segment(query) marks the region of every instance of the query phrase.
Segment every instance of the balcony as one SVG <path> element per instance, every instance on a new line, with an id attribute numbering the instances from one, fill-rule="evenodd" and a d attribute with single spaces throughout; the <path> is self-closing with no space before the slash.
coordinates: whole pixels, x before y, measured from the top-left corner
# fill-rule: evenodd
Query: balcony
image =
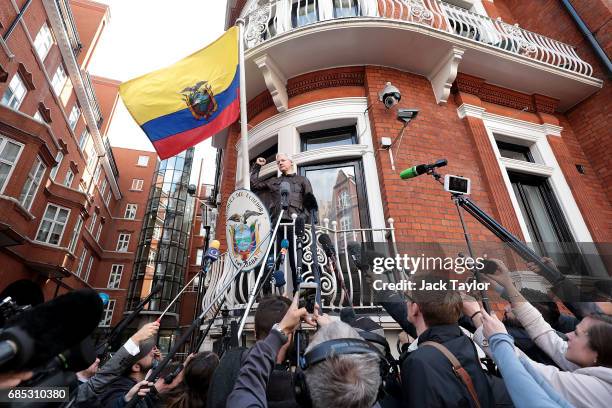
<path id="1" fill-rule="evenodd" d="M 82 76 L 85 89 L 88 99 L 92 108 L 94 116 L 98 129 L 101 129 L 103 118 L 100 106 L 93 87 L 89 73 L 86 71 L 81 71 Z"/>
<path id="2" fill-rule="evenodd" d="M 316 226 L 316 236 L 328 234 L 338 255 L 336 261 L 326 255 L 320 244 L 317 249 L 317 257 L 321 270 L 322 301 L 324 310 L 337 310 L 350 304 L 357 310 L 363 312 L 373 312 L 379 309 L 374 300 L 371 279 L 351 258 L 349 248 L 353 243 L 370 242 L 386 242 L 390 252 L 397 253 L 393 219 L 388 219 L 388 226 L 384 228 L 355 229 L 339 230 L 335 221 L 330 225 L 329 220 L 325 219 L 322 226 Z M 221 287 L 228 283 L 235 271 L 232 263 L 224 253 L 213 265 L 204 282 L 206 290 L 203 300 L 203 305 L 210 304 Z M 225 304 L 228 308 L 236 310 L 244 309 L 258 273 L 259 267 L 252 271 L 241 274 L 228 290 L 225 297 Z M 304 249 L 302 258 L 303 266 L 301 277 L 303 281 L 313 281 L 312 265 L 313 258 L 310 246 L 312 240 L 311 227 L 306 225 L 303 245 Z M 286 284 L 282 289 L 281 295 L 291 298 L 292 294 L 288 287 L 292 280 L 288 259 L 284 266 Z M 282 223 L 278 231 L 287 238 L 287 228 L 292 225 Z M 288 237 L 294 240 L 295 247 L 295 237 Z"/>
<path id="3" fill-rule="evenodd" d="M 81 42 L 71 9 L 71 7 L 68 0 L 56 0 L 56 4 L 58 9 L 70 43 L 73 52 L 76 59 L 79 54 L 83 46 Z"/>
<path id="4" fill-rule="evenodd" d="M 308 72 L 332 67 L 356 65 L 382 65 L 426 76 L 434 83 L 440 72 L 453 65 L 461 72 L 482 78 L 490 83 L 531 94 L 543 94 L 560 100 L 559 109 L 564 111 L 600 89 L 603 81 L 592 77 L 592 67 L 578 56 L 572 46 L 504 22 L 500 19 L 495 20 L 439 0 L 270 0 L 266 2 L 253 1 L 244 9 L 247 88 L 249 100 L 265 89 L 267 82 L 262 78 L 249 77 L 249 70 L 262 70 L 262 56 L 273 62 L 275 71 L 280 71 L 280 78 L 290 78 Z M 436 94 L 439 103 L 446 101 Z"/>
<path id="5" fill-rule="evenodd" d="M 104 145 L 105 151 L 109 160 L 110 165 L 115 178 L 119 178 L 119 173 L 111 146 L 108 137 L 104 137 Z"/>

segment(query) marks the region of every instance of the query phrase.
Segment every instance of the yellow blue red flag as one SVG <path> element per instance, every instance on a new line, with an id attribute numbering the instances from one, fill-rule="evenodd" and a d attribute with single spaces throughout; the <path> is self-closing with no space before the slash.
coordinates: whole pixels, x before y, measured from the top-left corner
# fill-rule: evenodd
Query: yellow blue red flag
<path id="1" fill-rule="evenodd" d="M 119 91 L 125 105 L 134 119 L 141 127 L 151 141 L 161 159 L 169 158 L 221 131 L 236 121 L 239 115 L 239 66 L 238 27 L 233 27 L 213 43 L 170 66 L 144 75 L 121 84 Z"/>

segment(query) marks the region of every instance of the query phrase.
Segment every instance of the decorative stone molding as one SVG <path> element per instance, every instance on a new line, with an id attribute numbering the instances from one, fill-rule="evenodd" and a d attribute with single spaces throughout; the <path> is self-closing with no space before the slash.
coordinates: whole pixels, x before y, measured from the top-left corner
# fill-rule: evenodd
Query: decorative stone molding
<path id="1" fill-rule="evenodd" d="M 482 119 L 485 111 L 485 109 L 477 106 L 465 104 L 463 104 L 457 109 L 458 115 L 461 119 L 463 119 L 467 116 L 469 116 L 477 118 Z"/>
<path id="2" fill-rule="evenodd" d="M 504 88 L 495 85 L 489 84 L 483 79 L 462 73 L 458 73 L 452 88 L 453 92 L 462 92 L 471 94 L 477 96 L 483 101 L 520 110 L 524 110 L 530 112 L 538 112 L 552 114 L 556 111 L 559 102 L 558 100 L 547 96 L 536 94 L 530 95 Z"/>
<path id="3" fill-rule="evenodd" d="M 452 85 L 456 78 L 459 64 L 463 56 L 465 49 L 458 47 L 452 47 L 447 54 L 446 57 L 441 60 L 428 78 L 430 81 L 438 104 L 446 104 L 451 90 Z"/>
<path id="4" fill-rule="evenodd" d="M 38 103 L 38 111 L 41 115 L 47 124 L 52 122 L 50 111 L 50 109 L 46 107 L 44 103 L 42 101 Z"/>
<path id="5" fill-rule="evenodd" d="M 35 87 L 32 74 L 29 72 L 23 63 L 19 63 L 17 72 L 18 72 L 22 79 L 27 89 L 31 91 L 35 89 Z"/>
<path id="6" fill-rule="evenodd" d="M 296 96 L 308 92 L 320 89 L 345 86 L 364 86 L 365 76 L 365 71 L 364 67 L 347 67 L 343 68 L 338 68 L 323 70 L 301 75 L 288 80 L 287 86 L 287 90 L 289 97 Z"/>
<path id="7" fill-rule="evenodd" d="M 270 56 L 265 54 L 253 60 L 261 71 L 273 101 L 278 111 L 283 112 L 288 109 L 288 98 L 286 86 L 287 80 L 285 76 Z"/>
<path id="8" fill-rule="evenodd" d="M 274 105 L 272 97 L 269 91 L 265 90 L 250 101 L 249 101 L 247 105 L 248 119 L 249 121 L 260 113 L 267 108 Z"/>

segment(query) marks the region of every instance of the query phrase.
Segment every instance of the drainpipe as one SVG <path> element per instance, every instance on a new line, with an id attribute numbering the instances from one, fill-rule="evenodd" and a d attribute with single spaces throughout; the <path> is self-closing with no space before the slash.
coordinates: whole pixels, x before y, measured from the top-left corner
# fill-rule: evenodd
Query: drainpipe
<path id="1" fill-rule="evenodd" d="M 612 78 L 612 63 L 603 49 L 584 22 L 577 12 L 571 4 L 569 0 L 561 0 L 561 1 L 579 28 L 582 33 L 586 38 L 601 61 L 607 70 L 607 74 L 609 78 Z"/>
<path id="2" fill-rule="evenodd" d="M 16 17 L 11 24 L 6 32 L 3 36 L 3 40 L 6 41 L 10 35 L 11 35 L 18 23 L 20 19 L 21 19 L 28 8 L 32 1 L 33 0 L 27 0 L 27 1 L 21 9 Z M 17 11 L 16 3 L 13 2 L 13 4 Z"/>

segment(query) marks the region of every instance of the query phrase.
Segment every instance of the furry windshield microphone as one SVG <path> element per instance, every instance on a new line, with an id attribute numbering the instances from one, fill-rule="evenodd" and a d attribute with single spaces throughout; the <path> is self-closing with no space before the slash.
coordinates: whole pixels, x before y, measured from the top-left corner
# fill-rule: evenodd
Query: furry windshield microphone
<path id="1" fill-rule="evenodd" d="M 94 331 L 100 320 L 103 310 L 102 301 L 96 291 L 88 289 L 83 289 L 66 294 L 28 310 L 20 315 L 14 325 L 0 332 L 0 372 L 34 368 L 46 363 L 55 356 L 77 344 Z"/>
<path id="2" fill-rule="evenodd" d="M 311 193 L 309 192 L 304 195 L 304 200 L 303 205 L 304 203 L 304 208 L 309 211 L 317 211 L 318 209 L 318 205 L 315 196 Z"/>
<path id="3" fill-rule="evenodd" d="M 324 233 L 319 236 L 318 240 L 327 256 L 330 257 L 335 257 L 336 255 L 335 247 L 334 246 L 329 235 Z"/>

